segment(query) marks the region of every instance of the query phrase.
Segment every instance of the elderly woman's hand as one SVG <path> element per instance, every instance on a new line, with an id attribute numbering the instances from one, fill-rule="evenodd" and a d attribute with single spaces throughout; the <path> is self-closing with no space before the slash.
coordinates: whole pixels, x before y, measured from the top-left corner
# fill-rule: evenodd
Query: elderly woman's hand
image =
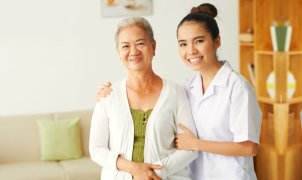
<path id="1" fill-rule="evenodd" d="M 184 134 L 176 134 L 175 137 L 175 144 L 177 149 L 182 150 L 197 150 L 198 148 L 198 138 L 187 128 L 181 124 L 179 124 L 179 126 L 184 132 Z"/>
<path id="2" fill-rule="evenodd" d="M 112 91 L 111 87 L 110 89 L 111 85 L 111 82 L 109 82 L 105 85 L 102 85 L 98 88 L 96 96 L 96 101 L 99 102 L 101 97 L 102 98 L 103 98 L 110 94 Z"/>
<path id="3" fill-rule="evenodd" d="M 134 180 L 161 180 L 161 178 L 155 174 L 154 169 L 160 169 L 164 167 L 161 165 L 156 165 L 145 163 L 133 163 L 132 167 L 131 168 L 130 172 L 133 176 Z"/>

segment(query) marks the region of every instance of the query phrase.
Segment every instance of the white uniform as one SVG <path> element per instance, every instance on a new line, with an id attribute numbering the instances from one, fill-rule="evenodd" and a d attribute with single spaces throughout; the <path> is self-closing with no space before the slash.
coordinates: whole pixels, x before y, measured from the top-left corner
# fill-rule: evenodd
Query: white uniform
<path id="1" fill-rule="evenodd" d="M 219 70 L 204 95 L 202 88 L 202 80 L 200 73 L 186 80 L 183 85 L 189 98 L 193 116 L 199 139 L 222 142 L 240 142 L 248 140 L 259 144 L 259 140 L 261 125 L 262 114 L 260 109 L 253 89 L 247 80 L 233 70 L 227 62 L 222 62 L 223 66 Z M 199 156 L 191 165 L 192 174 L 194 180 L 252 180 L 257 179 L 255 173 L 253 163 L 253 157 L 235 156 L 227 156 L 199 151 Z"/>
<path id="2" fill-rule="evenodd" d="M 175 83 L 163 79 L 163 88 L 155 106 L 148 120 L 145 137 L 144 162 L 148 163 L 165 165 L 161 170 L 155 170 L 156 174 L 164 180 L 189 180 L 189 165 L 199 154 L 195 151 L 176 150 L 174 143 L 174 135 L 183 132 L 177 125 L 181 123 L 188 127 L 195 135 L 196 133 L 192 116 L 189 102 L 183 88 Z M 134 138 L 134 128 L 133 121 L 130 110 L 126 90 L 126 79 L 112 85 L 113 90 L 110 96 L 101 99 L 101 102 L 97 103 L 92 118 L 90 134 L 90 152 L 92 160 L 102 166 L 101 180 L 132 180 L 132 176 L 126 172 L 117 170 L 116 163 L 119 154 L 130 161 L 132 158 L 132 154 Z"/>

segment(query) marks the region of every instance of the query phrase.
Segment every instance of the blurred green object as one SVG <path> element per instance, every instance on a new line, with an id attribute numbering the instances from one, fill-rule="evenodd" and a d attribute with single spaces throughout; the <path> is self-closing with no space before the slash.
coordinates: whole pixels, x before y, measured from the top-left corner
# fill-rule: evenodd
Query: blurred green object
<path id="1" fill-rule="evenodd" d="M 287 30 L 287 26 L 276 26 L 275 28 L 277 39 L 277 47 L 278 51 L 285 51 L 285 43 Z"/>
<path id="2" fill-rule="evenodd" d="M 40 136 L 41 156 L 41 160 L 47 161 L 51 161 L 71 159 L 80 158 L 82 155 L 81 139 L 80 132 L 80 118 L 71 118 L 73 119 L 61 120 L 38 120 L 38 124 Z"/>
<path id="3" fill-rule="evenodd" d="M 271 26 L 271 37 L 274 51 L 289 51 L 290 43 L 291 39 L 292 27 L 287 25 L 283 25 L 285 26 Z"/>

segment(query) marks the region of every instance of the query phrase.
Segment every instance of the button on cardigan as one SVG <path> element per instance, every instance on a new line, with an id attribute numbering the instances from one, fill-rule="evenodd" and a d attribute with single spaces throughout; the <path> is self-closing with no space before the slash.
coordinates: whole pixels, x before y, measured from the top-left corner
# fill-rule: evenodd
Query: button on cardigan
<path id="1" fill-rule="evenodd" d="M 189 179 L 189 165 L 193 160 L 197 158 L 198 153 L 195 151 L 176 150 L 174 143 L 174 134 L 183 132 L 177 125 L 181 123 L 191 130 L 195 135 L 196 133 L 189 102 L 183 88 L 175 83 L 162 79 L 163 83 L 163 87 L 159 97 L 148 120 L 146 129 L 144 155 L 144 162 L 148 163 L 165 165 L 161 170 L 155 170 L 157 175 L 166 180 L 180 180 Z M 92 117 L 90 137 L 90 152 L 92 160 L 103 167 L 101 177 L 102 180 L 110 180 L 114 179 L 123 180 L 131 180 L 132 176 L 126 172 L 117 170 L 116 163 L 118 154 L 131 161 L 132 156 L 134 137 L 134 127 L 127 96 L 126 89 L 126 79 L 112 85 L 113 90 L 111 94 L 97 103 Z"/>

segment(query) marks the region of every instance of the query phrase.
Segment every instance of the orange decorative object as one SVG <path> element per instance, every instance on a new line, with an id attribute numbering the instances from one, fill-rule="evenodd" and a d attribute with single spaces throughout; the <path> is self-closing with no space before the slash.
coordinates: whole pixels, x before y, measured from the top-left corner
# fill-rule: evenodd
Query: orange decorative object
<path id="1" fill-rule="evenodd" d="M 114 0 L 107 0 L 107 4 L 111 4 L 110 5 L 114 3 Z"/>

